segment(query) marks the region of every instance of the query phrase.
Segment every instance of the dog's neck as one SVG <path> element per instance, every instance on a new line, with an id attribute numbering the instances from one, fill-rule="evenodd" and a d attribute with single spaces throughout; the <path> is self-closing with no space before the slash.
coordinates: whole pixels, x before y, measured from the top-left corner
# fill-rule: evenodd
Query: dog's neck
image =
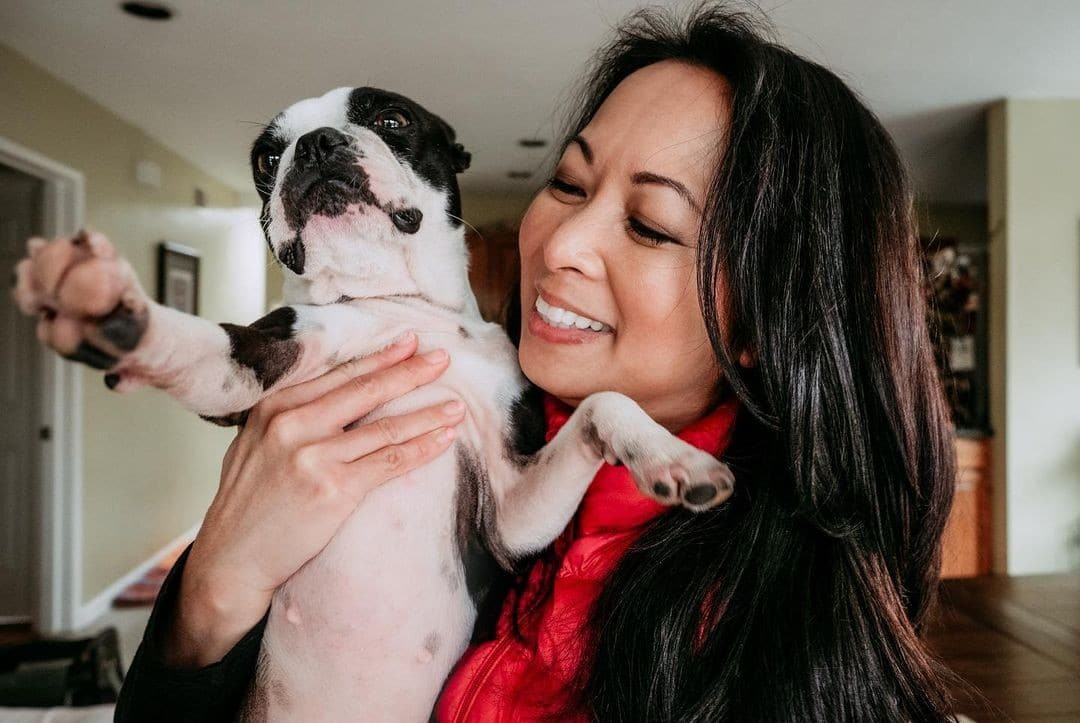
<path id="1" fill-rule="evenodd" d="M 396 297 L 415 297 L 439 307 L 471 318 L 480 319 L 480 314 L 468 277 L 468 253 L 465 242 L 463 225 L 455 228 L 446 226 L 403 247 L 386 272 L 361 277 L 344 273 L 336 269 L 326 269 L 300 276 L 283 267 L 284 278 L 283 298 L 286 303 L 323 305 L 356 299 Z"/>

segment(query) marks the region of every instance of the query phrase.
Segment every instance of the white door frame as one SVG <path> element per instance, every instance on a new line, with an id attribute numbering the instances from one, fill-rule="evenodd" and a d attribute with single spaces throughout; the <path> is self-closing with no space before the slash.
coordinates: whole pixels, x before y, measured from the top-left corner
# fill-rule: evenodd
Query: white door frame
<path id="1" fill-rule="evenodd" d="M 81 368 L 42 348 L 41 354 L 44 390 L 40 411 L 42 423 L 51 433 L 41 444 L 39 462 L 41 482 L 39 533 L 39 585 L 34 626 L 44 634 L 68 632 L 77 627 L 77 615 L 82 593 L 82 441 Z M 82 226 L 84 218 L 84 174 L 0 136 L 0 163 L 44 181 L 44 236 L 49 237 L 72 234 Z"/>

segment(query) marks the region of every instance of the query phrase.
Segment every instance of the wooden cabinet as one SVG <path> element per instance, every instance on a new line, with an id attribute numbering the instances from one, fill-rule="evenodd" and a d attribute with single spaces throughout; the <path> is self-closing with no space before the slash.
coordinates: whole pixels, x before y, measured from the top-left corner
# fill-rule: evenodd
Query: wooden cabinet
<path id="1" fill-rule="evenodd" d="M 483 319 L 502 322 L 502 315 L 510 294 L 518 282 L 520 262 L 518 250 L 516 229 L 505 227 L 488 227 L 475 231 L 470 230 L 465 237 L 469 252 L 469 276 Z"/>
<path id="2" fill-rule="evenodd" d="M 959 437 L 955 440 L 957 460 L 957 479 L 954 503 L 945 532 L 944 539 L 942 577 L 968 577 L 989 574 L 991 570 L 990 505 L 990 438 L 969 438 Z"/>

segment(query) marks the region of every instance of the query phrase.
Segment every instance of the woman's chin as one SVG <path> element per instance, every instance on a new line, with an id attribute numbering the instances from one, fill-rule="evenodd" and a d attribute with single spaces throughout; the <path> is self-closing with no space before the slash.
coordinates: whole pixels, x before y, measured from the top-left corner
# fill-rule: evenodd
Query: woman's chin
<path id="1" fill-rule="evenodd" d="M 593 393 L 610 388 L 610 381 L 606 386 L 598 371 L 604 367 L 600 360 L 585 359 L 579 348 L 574 351 L 527 337 L 528 332 L 523 332 L 519 348 L 519 364 L 525 376 L 538 387 L 573 406 L 579 401 Z M 572 354 L 573 362 L 568 359 Z"/>

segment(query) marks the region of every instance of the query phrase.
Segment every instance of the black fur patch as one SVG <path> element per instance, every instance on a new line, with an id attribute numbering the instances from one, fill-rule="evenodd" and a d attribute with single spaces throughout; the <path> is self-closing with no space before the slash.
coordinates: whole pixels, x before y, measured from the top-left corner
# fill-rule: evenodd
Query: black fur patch
<path id="1" fill-rule="evenodd" d="M 282 264 L 298 275 L 302 275 L 304 269 L 306 258 L 306 254 L 304 246 L 298 234 L 297 236 L 280 250 L 277 255 Z"/>
<path id="2" fill-rule="evenodd" d="M 355 152 L 346 145 L 333 151 L 323 160 L 317 163 L 303 163 L 294 161 L 283 179 L 281 194 L 286 220 L 290 228 L 299 233 L 312 215 L 334 217 L 343 214 L 351 204 L 362 204 L 382 208 L 380 203 L 370 188 L 370 179 L 363 167 L 357 164 Z"/>
<path id="3" fill-rule="evenodd" d="M 130 351 L 135 348 L 145 332 L 147 325 L 147 314 L 138 315 L 120 302 L 111 312 L 99 320 L 98 327 L 105 338 L 115 346 L 123 351 Z"/>
<path id="4" fill-rule="evenodd" d="M 460 226 L 461 200 L 456 174 L 468 168 L 472 157 L 456 140 L 456 134 L 452 127 L 439 117 L 405 96 L 392 92 L 370 87 L 360 87 L 353 90 L 348 98 L 347 119 L 352 123 L 370 128 L 383 140 L 401 163 L 408 165 L 422 178 L 435 188 L 445 191 L 448 196 L 447 210 L 450 223 L 455 227 Z M 402 128 L 385 128 L 374 124 L 376 117 L 385 109 L 392 109 L 405 114 L 410 123 Z"/>
<path id="5" fill-rule="evenodd" d="M 280 307 L 247 327 L 224 323 L 220 325 L 229 336 L 231 356 L 238 365 L 252 369 L 257 381 L 267 390 L 296 364 L 301 352 L 301 345 L 293 339 L 296 311 L 290 307 Z"/>
<path id="6" fill-rule="evenodd" d="M 97 347 L 87 342 L 83 341 L 75 351 L 70 354 L 64 355 L 67 360 L 84 363 L 96 369 L 103 370 L 109 369 L 117 363 L 117 359 L 111 355 Z"/>
<path id="7" fill-rule="evenodd" d="M 503 546 L 497 532 L 496 526 L 494 500 L 491 495 L 490 480 L 480 458 L 474 451 L 462 445 L 457 445 L 456 452 L 458 475 L 458 484 L 455 495 L 456 507 L 455 516 L 457 549 L 464 568 L 466 587 L 471 599 L 479 607 L 499 574 L 500 569 L 511 570 L 512 565 L 509 554 Z"/>
<path id="8" fill-rule="evenodd" d="M 509 411 L 509 431 L 507 445 L 511 458 L 532 458 L 545 444 L 546 423 L 543 407 L 543 390 L 530 383 L 515 401 Z"/>

